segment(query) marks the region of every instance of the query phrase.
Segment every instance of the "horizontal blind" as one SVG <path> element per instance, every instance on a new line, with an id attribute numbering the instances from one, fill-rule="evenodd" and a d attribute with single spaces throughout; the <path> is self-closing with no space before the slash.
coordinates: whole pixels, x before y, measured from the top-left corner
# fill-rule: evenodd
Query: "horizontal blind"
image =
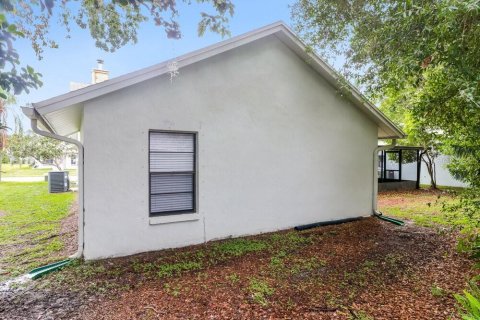
<path id="1" fill-rule="evenodd" d="M 178 192 L 193 192 L 193 174 L 188 173 L 186 174 L 152 174 L 151 177 L 151 183 L 150 181 L 151 191 L 150 189 L 151 194 L 167 193 Z"/>
<path id="2" fill-rule="evenodd" d="M 161 132 L 150 132 L 150 152 L 149 156 L 150 164 L 150 213 L 153 214 L 193 211 L 194 207 L 195 177 L 195 135 L 191 133 Z"/>
<path id="3" fill-rule="evenodd" d="M 175 193 L 173 194 L 163 194 L 151 195 L 151 209 L 153 213 L 178 211 L 192 210 L 192 203 L 193 199 L 192 197 L 192 193 Z"/>
<path id="4" fill-rule="evenodd" d="M 168 172 L 189 171 L 193 171 L 194 160 L 194 156 L 193 152 L 191 153 L 155 153 L 151 152 L 150 157 L 150 172 Z"/>
<path id="5" fill-rule="evenodd" d="M 194 135 L 186 133 L 156 132 L 150 132 L 150 151 L 153 152 L 157 151 L 162 152 L 194 152 Z"/>

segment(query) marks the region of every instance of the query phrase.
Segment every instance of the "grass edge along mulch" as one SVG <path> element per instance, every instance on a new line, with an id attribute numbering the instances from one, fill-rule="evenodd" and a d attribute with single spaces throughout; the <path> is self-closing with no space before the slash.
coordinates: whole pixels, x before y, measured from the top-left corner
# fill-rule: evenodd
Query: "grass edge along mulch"
<path id="1" fill-rule="evenodd" d="M 65 245 L 65 239 L 76 235 L 60 235 L 63 229 L 62 222 L 67 217 L 73 214 L 72 207 L 76 194 L 71 192 L 54 194 L 48 193 L 48 187 L 46 182 L 0 182 L 0 211 L 4 214 L 0 215 L 0 281 L 20 275 L 36 267 L 56 261 L 62 258 L 67 254 L 64 249 Z"/>

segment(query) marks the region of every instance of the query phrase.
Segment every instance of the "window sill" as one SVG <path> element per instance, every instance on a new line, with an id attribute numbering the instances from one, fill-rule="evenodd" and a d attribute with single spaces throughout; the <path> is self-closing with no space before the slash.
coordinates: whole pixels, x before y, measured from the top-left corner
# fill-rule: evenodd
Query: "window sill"
<path id="1" fill-rule="evenodd" d="M 179 222 L 196 221 L 200 219 L 200 218 L 198 213 L 193 213 L 189 214 L 182 214 L 174 215 L 158 216 L 150 217 L 149 220 L 149 225 L 166 224 Z"/>

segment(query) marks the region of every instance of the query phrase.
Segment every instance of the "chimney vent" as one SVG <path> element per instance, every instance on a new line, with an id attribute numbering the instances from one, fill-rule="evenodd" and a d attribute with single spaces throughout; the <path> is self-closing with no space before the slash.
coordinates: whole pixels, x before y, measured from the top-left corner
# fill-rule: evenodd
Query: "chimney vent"
<path id="1" fill-rule="evenodd" d="M 104 63 L 103 59 L 97 59 L 97 68 L 92 70 L 92 84 L 100 83 L 109 79 L 109 71 L 103 69 L 103 65 Z"/>
<path id="2" fill-rule="evenodd" d="M 99 70 L 103 70 L 103 68 L 104 60 L 102 59 L 97 59 L 97 69 Z"/>

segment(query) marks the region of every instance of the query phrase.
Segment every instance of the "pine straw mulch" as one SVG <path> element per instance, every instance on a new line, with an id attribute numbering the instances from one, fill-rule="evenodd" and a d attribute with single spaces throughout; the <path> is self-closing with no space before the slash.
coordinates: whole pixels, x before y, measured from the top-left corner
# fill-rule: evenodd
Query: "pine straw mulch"
<path id="1" fill-rule="evenodd" d="M 372 218 L 368 218 L 357 222 L 318 228 L 301 232 L 286 232 L 247 238 L 269 244 L 263 249 L 253 251 L 242 255 L 218 258 L 219 251 L 212 250 L 212 244 L 111 260 L 103 263 L 105 270 L 96 276 L 106 283 L 115 283 L 120 287 L 129 289 L 114 290 L 88 306 L 87 310 L 79 316 L 83 319 L 372 319 L 457 319 L 453 294 L 464 289 L 466 282 L 475 273 L 471 261 L 456 252 L 454 234 L 437 234 L 432 230 L 411 225 L 400 227 Z M 187 257 L 191 261 L 202 261 L 200 267 L 166 276 L 155 272 L 151 276 L 144 270 L 155 270 L 155 264 L 159 261 L 179 261 Z M 109 272 L 109 266 L 115 266 L 116 272 Z M 139 273 L 139 266 L 150 266 Z"/>
<path id="2" fill-rule="evenodd" d="M 434 230 L 411 225 L 399 227 L 374 218 L 367 218 L 360 221 L 297 232 L 292 230 L 238 239 L 219 241 L 191 247 L 140 254 L 135 256 L 85 263 L 77 263 L 41 279 L 26 287 L 0 293 L 0 319 L 412 319 L 458 319 L 453 294 L 465 289 L 467 280 L 479 272 L 473 268 L 473 262 L 455 250 L 455 234 L 450 232 L 439 233 Z"/>

